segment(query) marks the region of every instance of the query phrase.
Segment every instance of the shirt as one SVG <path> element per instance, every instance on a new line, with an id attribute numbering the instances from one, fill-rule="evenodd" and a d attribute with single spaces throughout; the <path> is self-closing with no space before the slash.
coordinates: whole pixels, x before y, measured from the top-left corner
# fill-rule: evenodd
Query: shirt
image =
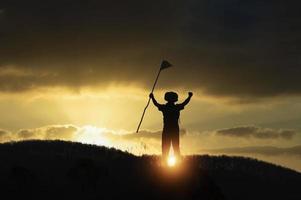
<path id="1" fill-rule="evenodd" d="M 178 128 L 178 120 L 180 115 L 180 111 L 184 109 L 184 105 L 182 104 L 172 104 L 169 103 L 161 105 L 157 108 L 161 111 L 162 111 L 164 118 L 164 128 L 166 129 Z"/>

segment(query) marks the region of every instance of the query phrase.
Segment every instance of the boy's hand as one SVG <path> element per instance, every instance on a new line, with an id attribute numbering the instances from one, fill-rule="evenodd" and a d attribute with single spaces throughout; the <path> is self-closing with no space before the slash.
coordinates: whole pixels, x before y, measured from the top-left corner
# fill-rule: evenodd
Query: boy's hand
<path id="1" fill-rule="evenodd" d="M 150 93 L 149 96 L 150 98 L 154 98 L 154 97 L 153 93 Z"/>
<path id="2" fill-rule="evenodd" d="M 194 95 L 192 94 L 194 93 L 190 92 L 188 93 L 189 97 L 192 97 Z"/>

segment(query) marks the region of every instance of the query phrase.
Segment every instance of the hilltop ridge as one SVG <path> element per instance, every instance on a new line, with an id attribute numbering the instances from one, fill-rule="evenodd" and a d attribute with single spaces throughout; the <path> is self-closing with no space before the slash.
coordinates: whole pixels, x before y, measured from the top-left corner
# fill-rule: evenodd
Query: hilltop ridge
<path id="1" fill-rule="evenodd" d="M 301 183 L 301 174 L 293 170 L 254 159 L 241 157 L 198 155 L 185 157 L 181 165 L 175 168 L 160 167 L 160 156 L 135 156 L 126 152 L 99 146 L 63 141 L 23 141 L 17 142 L 0 144 L 0 158 L 1 162 L 0 171 L 0 179 L 1 193 L 7 195 L 13 199 L 27 197 L 33 199 L 61 199 L 65 198 L 72 199 L 181 199 L 268 199 L 300 199 L 301 194 L 298 188 Z"/>

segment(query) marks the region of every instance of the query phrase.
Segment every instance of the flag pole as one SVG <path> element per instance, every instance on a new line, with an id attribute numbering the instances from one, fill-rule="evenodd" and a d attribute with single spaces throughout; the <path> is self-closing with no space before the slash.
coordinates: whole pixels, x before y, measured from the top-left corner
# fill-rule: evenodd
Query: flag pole
<path id="1" fill-rule="evenodd" d="M 145 108 L 144 108 L 140 121 L 136 131 L 136 133 L 138 133 L 144 117 L 146 111 L 150 103 L 151 98 L 149 96 L 148 101 Z M 152 88 L 151 92 L 152 94 L 154 90 L 156 85 L 162 69 L 162 68 L 161 66 L 159 70 L 156 78 Z"/>

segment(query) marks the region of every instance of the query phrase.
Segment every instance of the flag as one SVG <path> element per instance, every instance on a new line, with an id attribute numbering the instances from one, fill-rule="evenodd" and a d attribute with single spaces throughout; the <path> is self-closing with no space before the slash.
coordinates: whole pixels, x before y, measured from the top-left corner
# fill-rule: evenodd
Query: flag
<path id="1" fill-rule="evenodd" d="M 168 68 L 172 66 L 173 65 L 168 62 L 169 61 L 163 60 L 161 64 L 161 66 L 160 70 L 162 70 Z"/>

